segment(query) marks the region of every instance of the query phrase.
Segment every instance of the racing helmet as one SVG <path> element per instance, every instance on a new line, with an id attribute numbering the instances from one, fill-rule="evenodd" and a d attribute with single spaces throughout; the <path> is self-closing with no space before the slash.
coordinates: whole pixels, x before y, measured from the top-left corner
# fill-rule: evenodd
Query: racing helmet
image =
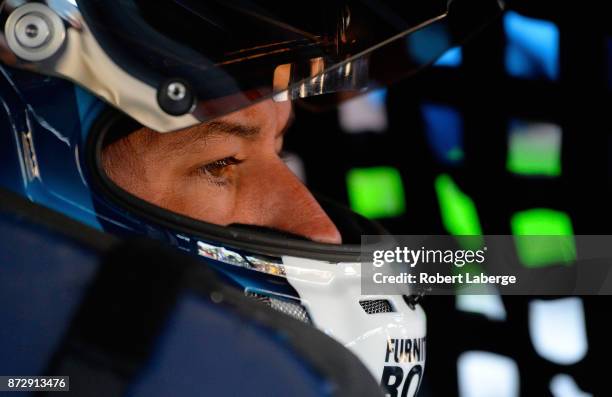
<path id="1" fill-rule="evenodd" d="M 262 228 L 239 225 L 220 226 L 178 214 L 145 201 L 118 187 L 104 172 L 99 154 L 110 136 L 129 133 L 143 125 L 161 134 L 170 134 L 270 99 L 277 101 L 311 101 L 322 98 L 340 101 L 342 92 L 363 93 L 411 75 L 435 61 L 446 50 L 462 42 L 496 16 L 503 6 L 498 0 L 416 0 L 404 1 L 336 0 L 297 2 L 274 0 L 157 0 L 51 0 L 41 1 L 5 0 L 0 7 L 0 45 L 2 149 L 1 186 L 95 228 L 123 236 L 144 235 L 167 243 L 201 258 L 222 275 L 224 280 L 272 308 L 319 329 L 342 343 L 360 358 L 381 385 L 401 391 L 403 396 L 415 394 L 422 378 L 426 348 L 426 314 L 408 289 L 395 296 L 360 295 L 361 253 L 359 235 L 386 234 L 380 226 L 336 204 L 320 202 L 343 236 L 343 244 L 325 244 Z"/>

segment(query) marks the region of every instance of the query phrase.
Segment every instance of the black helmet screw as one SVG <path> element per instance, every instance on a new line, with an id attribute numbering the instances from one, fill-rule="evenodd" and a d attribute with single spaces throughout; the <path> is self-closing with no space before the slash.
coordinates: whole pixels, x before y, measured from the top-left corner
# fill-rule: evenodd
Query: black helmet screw
<path id="1" fill-rule="evenodd" d="M 159 105 L 164 112 L 174 116 L 180 116 L 190 112 L 193 108 L 195 103 L 195 97 L 188 83 L 183 80 L 177 79 L 169 79 L 160 86 L 157 97 Z"/>

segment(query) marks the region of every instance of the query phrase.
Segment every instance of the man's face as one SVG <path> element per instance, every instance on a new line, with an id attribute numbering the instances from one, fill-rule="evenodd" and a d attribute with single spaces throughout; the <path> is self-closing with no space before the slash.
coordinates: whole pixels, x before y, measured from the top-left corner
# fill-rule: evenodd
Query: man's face
<path id="1" fill-rule="evenodd" d="M 210 223 L 225 225 L 236 223 L 268 227 L 303 236 L 315 241 L 329 243 L 341 243 L 341 237 L 335 226 L 310 193 L 281 159 L 280 154 L 283 144 L 283 136 L 291 117 L 291 104 L 287 102 L 276 103 L 268 100 L 209 122 L 177 132 L 162 134 L 143 128 L 107 146 L 102 153 L 103 166 L 107 174 L 118 186 L 144 200 L 169 210 Z"/>

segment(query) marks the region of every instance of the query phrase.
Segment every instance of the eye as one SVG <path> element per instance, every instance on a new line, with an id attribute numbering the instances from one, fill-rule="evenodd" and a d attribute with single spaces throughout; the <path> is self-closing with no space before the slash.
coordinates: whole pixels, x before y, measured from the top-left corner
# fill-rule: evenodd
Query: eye
<path id="1" fill-rule="evenodd" d="M 207 164 L 200 167 L 198 170 L 206 176 L 215 180 L 222 179 L 227 170 L 229 166 L 241 163 L 242 161 L 237 159 L 234 157 L 227 157 Z"/>

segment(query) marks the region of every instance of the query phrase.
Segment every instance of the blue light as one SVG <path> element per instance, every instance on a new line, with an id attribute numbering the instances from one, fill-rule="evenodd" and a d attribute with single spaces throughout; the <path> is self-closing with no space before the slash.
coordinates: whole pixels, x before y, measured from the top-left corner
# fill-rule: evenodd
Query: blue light
<path id="1" fill-rule="evenodd" d="M 407 49 L 414 61 L 421 65 L 425 65 L 434 61 L 452 46 L 451 35 L 449 31 L 444 26 L 433 24 L 417 31 L 407 36 L 406 38 Z"/>
<path id="2" fill-rule="evenodd" d="M 463 124 L 461 114 L 454 108 L 447 106 L 428 103 L 421 106 L 422 113 L 428 140 L 434 154 L 438 161 L 447 164 L 452 165 L 460 163 L 463 159 Z"/>
<path id="3" fill-rule="evenodd" d="M 370 102 L 371 103 L 375 105 L 382 106 L 384 106 L 386 102 L 387 93 L 387 89 L 386 88 L 382 88 L 369 92 L 366 96 Z"/>
<path id="4" fill-rule="evenodd" d="M 505 57 L 506 69 L 509 74 L 515 77 L 532 79 L 543 78 L 550 80 L 557 80 L 559 76 L 559 28 L 552 22 L 523 16 L 515 12 L 506 12 L 504 19 L 504 27 L 507 38 L 507 44 Z"/>
<path id="5" fill-rule="evenodd" d="M 461 65 L 463 56 L 461 47 L 454 47 L 445 52 L 438 60 L 434 65 L 438 67 L 458 67 Z"/>

